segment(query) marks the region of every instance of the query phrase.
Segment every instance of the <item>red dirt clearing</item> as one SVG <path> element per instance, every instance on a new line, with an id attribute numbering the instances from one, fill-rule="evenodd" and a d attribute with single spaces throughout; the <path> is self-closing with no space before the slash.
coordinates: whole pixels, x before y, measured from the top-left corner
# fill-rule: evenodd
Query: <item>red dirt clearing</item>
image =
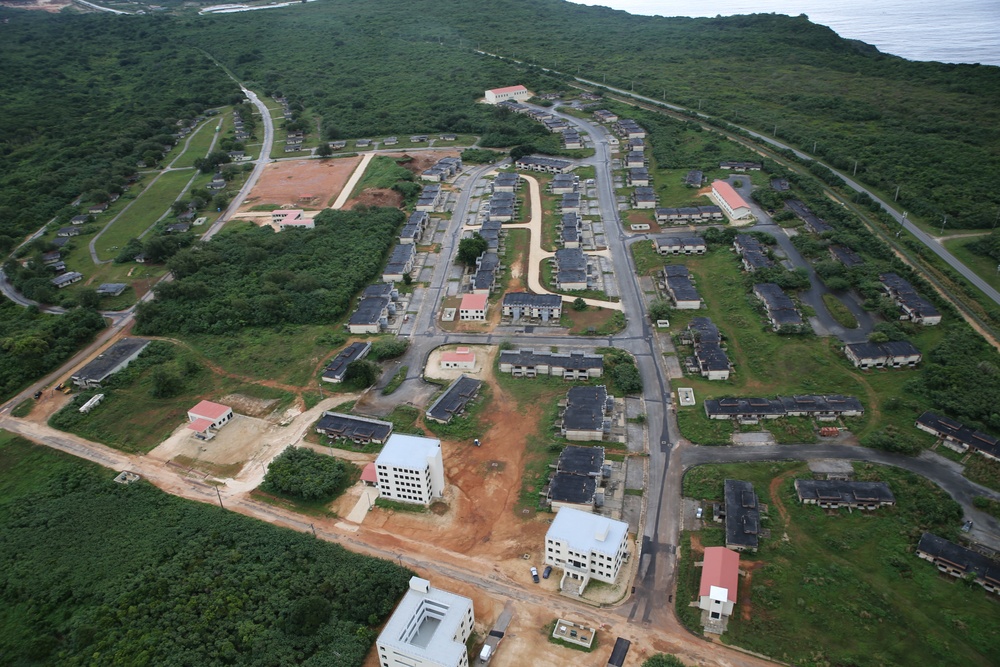
<path id="1" fill-rule="evenodd" d="M 350 210 L 359 205 L 370 206 L 400 208 L 403 203 L 403 198 L 401 194 L 391 189 L 369 188 L 363 191 L 356 197 L 349 200 L 343 207 L 344 210 Z"/>
<path id="2" fill-rule="evenodd" d="M 239 211 L 246 212 L 257 206 L 268 205 L 289 205 L 306 209 L 319 209 L 327 207 L 340 193 L 361 159 L 360 157 L 321 160 L 308 159 L 274 162 L 267 165 L 259 181 L 252 190 Z"/>

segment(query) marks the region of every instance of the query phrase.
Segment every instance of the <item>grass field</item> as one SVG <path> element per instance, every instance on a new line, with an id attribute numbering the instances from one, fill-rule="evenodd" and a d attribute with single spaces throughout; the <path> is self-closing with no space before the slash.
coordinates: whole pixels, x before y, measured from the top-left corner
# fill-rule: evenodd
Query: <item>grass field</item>
<path id="1" fill-rule="evenodd" d="M 682 385 L 693 387 L 700 403 L 706 398 L 725 396 L 766 396 L 815 393 L 837 393 L 855 396 L 865 405 L 866 413 L 863 418 L 846 420 L 846 426 L 861 437 L 890 425 L 904 430 L 928 446 L 933 442 L 911 426 L 916 417 L 931 406 L 923 398 L 906 391 L 906 385 L 921 371 L 908 369 L 861 372 L 847 362 L 836 339 L 811 336 L 778 336 L 766 327 L 754 304 L 744 291 L 742 275 L 732 254 L 725 249 L 716 249 L 701 257 L 685 258 L 684 262 L 696 280 L 696 285 L 707 306 L 699 311 L 672 311 L 671 330 L 678 333 L 696 316 L 708 316 L 724 335 L 727 351 L 735 370 L 728 381 L 709 381 L 700 377 L 686 376 Z M 699 406 L 679 408 L 678 417 L 685 437 L 702 444 L 716 444 L 727 439 L 733 429 L 724 424 L 711 424 Z M 928 350 L 938 343 L 943 333 L 939 327 L 923 327 L 912 339 L 920 350 Z M 765 428 L 779 431 L 788 427 L 769 421 Z M 678 355 L 690 355 L 690 347 L 679 347 Z"/>
<path id="2" fill-rule="evenodd" d="M 987 487 L 1000 492 L 1000 462 L 995 461 L 986 457 L 979 455 L 972 455 L 965 465 L 964 474 L 970 480 Z M 940 452 L 948 448 L 940 447 L 937 449 Z"/>
<path id="3" fill-rule="evenodd" d="M 315 377 L 315 373 L 321 362 L 331 354 L 336 342 L 333 336 L 342 330 L 337 326 L 317 325 L 307 326 L 285 325 L 276 329 L 247 329 L 224 337 L 207 335 L 189 335 L 184 339 L 211 361 L 227 371 L 258 380 L 269 380 L 298 387 L 306 387 Z"/>
<path id="4" fill-rule="evenodd" d="M 207 155 L 212 142 L 216 135 L 216 128 L 222 124 L 224 116 L 220 114 L 212 117 L 203 122 L 191 139 L 187 149 L 172 165 L 174 168 L 193 167 L 196 160 Z M 220 129 L 220 140 L 224 135 Z"/>
<path id="5" fill-rule="evenodd" d="M 722 640 L 802 666 L 851 665 L 857 667 L 889 665 L 928 665 L 953 666 L 992 665 L 1000 647 L 1000 632 L 996 632 L 997 604 L 982 588 L 939 575 L 933 565 L 917 558 L 912 550 L 924 529 L 954 540 L 962 510 L 945 493 L 926 480 L 907 471 L 868 464 L 855 464 L 858 479 L 887 481 L 896 496 L 897 506 L 871 512 L 831 512 L 798 503 L 793 484 L 794 476 L 809 475 L 805 463 L 764 463 L 696 467 L 684 477 L 684 495 L 711 500 L 720 500 L 724 478 L 751 480 L 761 500 L 770 507 L 762 526 L 771 531 L 756 554 L 741 555 L 741 570 L 752 570 L 752 579 L 740 587 L 738 607 Z M 681 561 L 679 579 L 687 596 L 699 574 L 690 557 Z M 723 532 L 712 523 L 710 528 L 694 533 L 705 546 L 718 545 Z M 682 597 L 679 583 L 677 604 L 680 612 L 690 597 Z"/>
<path id="6" fill-rule="evenodd" d="M 276 410 L 291 403 L 293 396 L 286 392 L 217 375 L 202 367 L 200 358 L 194 353 L 180 346 L 175 346 L 176 358 L 163 365 L 180 378 L 180 385 L 176 393 L 167 398 L 155 398 L 152 393 L 156 383 L 155 374 L 159 366 L 142 369 L 133 381 L 100 390 L 105 396 L 100 405 L 84 416 L 76 412 L 76 405 L 85 399 L 78 397 L 63 411 L 52 418 L 51 425 L 126 452 L 148 452 L 159 444 L 186 420 L 186 411 L 202 398 L 217 399 L 226 394 L 237 393 L 253 398 L 278 401 L 271 407 Z M 97 392 L 86 392 L 84 397 Z"/>
<path id="7" fill-rule="evenodd" d="M 355 197 L 364 190 L 370 188 L 377 188 L 388 189 L 401 180 L 412 180 L 412 172 L 397 164 L 394 158 L 383 156 L 376 156 L 369 163 L 363 176 L 358 183 L 350 196 Z"/>
<path id="8" fill-rule="evenodd" d="M 858 327 L 858 323 L 855 317 L 842 301 L 832 294 L 828 293 L 823 293 L 822 298 L 824 303 L 833 318 L 842 326 L 848 329 L 853 329 Z"/>
<path id="9" fill-rule="evenodd" d="M 134 204 L 116 221 L 108 227 L 106 232 L 96 241 L 95 248 L 101 260 L 112 259 L 116 256 L 119 248 L 124 246 L 131 239 L 137 237 L 159 219 L 182 193 L 187 184 L 195 174 L 194 170 L 185 170 L 166 172 L 139 196 Z"/>

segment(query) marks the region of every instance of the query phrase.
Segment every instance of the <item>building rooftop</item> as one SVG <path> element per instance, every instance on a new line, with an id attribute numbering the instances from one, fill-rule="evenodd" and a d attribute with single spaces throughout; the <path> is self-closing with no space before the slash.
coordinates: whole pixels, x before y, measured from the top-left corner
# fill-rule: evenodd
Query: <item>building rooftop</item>
<path id="1" fill-rule="evenodd" d="M 73 375 L 73 380 L 85 381 L 98 384 L 115 371 L 124 360 L 139 352 L 149 345 L 150 341 L 142 338 L 121 338 L 97 357 Z"/>
<path id="2" fill-rule="evenodd" d="M 728 182 L 717 180 L 712 182 L 712 188 L 726 203 L 730 208 L 734 210 L 738 208 L 750 208 L 745 200 L 733 188 Z"/>
<path id="3" fill-rule="evenodd" d="M 360 300 L 357 308 L 351 316 L 349 320 L 349 325 L 368 325 L 377 324 L 380 320 L 384 311 L 388 306 L 390 302 L 389 297 L 366 297 Z"/>
<path id="4" fill-rule="evenodd" d="M 503 306 L 537 307 L 540 308 L 557 308 L 561 307 L 562 300 L 559 295 L 549 294 L 536 294 L 525 292 L 512 292 L 505 295 L 502 302 Z"/>
<path id="5" fill-rule="evenodd" d="M 551 478 L 547 497 L 550 502 L 559 502 L 586 505 L 594 503 L 597 486 L 597 480 L 593 477 L 567 473 L 557 471 Z"/>
<path id="6" fill-rule="evenodd" d="M 524 85 L 515 85 L 514 86 L 510 86 L 493 89 L 489 91 L 495 94 L 511 93 L 524 92 L 528 92 Z"/>
<path id="7" fill-rule="evenodd" d="M 567 430 L 598 431 L 604 431 L 604 423 L 609 401 L 614 399 L 608 396 L 606 389 L 603 385 L 594 387 L 572 387 L 567 393 L 567 403 L 563 417 L 563 428 Z"/>
<path id="8" fill-rule="evenodd" d="M 801 500 L 815 500 L 819 502 L 864 503 L 894 503 L 895 499 L 891 490 L 886 482 L 872 482 L 828 480 L 796 479 L 794 483 L 796 489 Z"/>
<path id="9" fill-rule="evenodd" d="M 393 429 L 393 423 L 345 414 L 326 411 L 314 427 L 318 430 L 322 430 L 331 436 L 350 439 L 359 438 L 383 441 L 390 435 Z"/>
<path id="10" fill-rule="evenodd" d="M 724 599 L 730 602 L 736 603 L 739 581 L 739 566 L 740 558 L 739 553 L 723 547 L 705 547 L 704 552 L 703 564 L 698 596 L 709 596 L 713 599 Z M 724 593 L 725 597 L 715 595 L 713 589 L 721 589 Z"/>
<path id="11" fill-rule="evenodd" d="M 724 483 L 726 544 L 755 549 L 758 545 L 758 536 L 760 519 L 757 497 L 750 482 L 739 480 L 726 479 Z"/>
<path id="12" fill-rule="evenodd" d="M 455 380 L 427 411 L 427 415 L 434 419 L 445 422 L 450 421 L 453 416 L 462 412 L 468 402 L 474 398 L 480 389 L 481 382 L 462 374 Z"/>
<path id="13" fill-rule="evenodd" d="M 441 441 L 438 439 L 394 433 L 389 436 L 376 460 L 376 465 L 384 465 L 415 470 L 427 468 L 429 458 L 437 455 L 440 451 Z"/>
<path id="14" fill-rule="evenodd" d="M 994 437 L 976 430 L 959 422 L 932 412 L 925 412 L 915 421 L 919 426 L 923 426 L 934 431 L 940 435 L 995 456 L 1000 458 L 1000 441 Z"/>
<path id="15" fill-rule="evenodd" d="M 541 365 L 557 366 L 568 369 L 575 370 L 603 369 L 603 359 L 602 355 L 587 354 L 580 352 L 573 352 L 569 354 L 551 353 L 537 353 L 530 349 L 501 351 L 499 360 L 501 364 L 508 363 L 518 366 L 526 366 L 530 367 Z"/>
<path id="16" fill-rule="evenodd" d="M 983 555 L 949 541 L 930 533 L 923 533 L 916 550 L 955 565 L 966 572 L 973 573 L 979 578 L 989 581 L 994 585 L 1000 585 L 1000 564 Z"/>
<path id="17" fill-rule="evenodd" d="M 367 353 L 371 346 L 370 342 L 360 341 L 352 343 L 343 349 L 326 367 L 323 374 L 323 378 L 328 379 L 338 379 L 342 378 L 349 364 L 361 358 Z"/>
<path id="18" fill-rule="evenodd" d="M 468 650 L 465 644 L 454 638 L 462 636 L 461 627 L 472 605 L 470 599 L 445 591 L 430 586 L 428 581 L 413 576 L 410 581 L 410 587 L 387 622 L 378 638 L 378 645 L 398 648 L 402 654 L 417 656 L 423 660 L 422 664 L 439 665 L 457 665 Z"/>
<path id="19" fill-rule="evenodd" d="M 587 447 L 570 445 L 565 447 L 561 453 L 556 464 L 556 470 L 563 473 L 584 476 L 601 476 L 603 467 L 605 451 L 603 447 Z"/>
<path id="20" fill-rule="evenodd" d="M 484 310 L 487 308 L 488 300 L 488 295 L 482 294 L 464 294 L 461 300 L 460 310 Z"/>
<path id="21" fill-rule="evenodd" d="M 199 417 L 208 418 L 214 421 L 222 417 L 230 411 L 230 407 L 207 400 L 203 400 L 188 411 Z"/>
<path id="22" fill-rule="evenodd" d="M 561 541 L 574 551 L 582 553 L 600 553 L 612 556 L 617 555 L 621 543 L 626 540 L 628 533 L 628 524 L 602 516 L 570 508 L 560 508 L 546 534 L 546 538 Z"/>

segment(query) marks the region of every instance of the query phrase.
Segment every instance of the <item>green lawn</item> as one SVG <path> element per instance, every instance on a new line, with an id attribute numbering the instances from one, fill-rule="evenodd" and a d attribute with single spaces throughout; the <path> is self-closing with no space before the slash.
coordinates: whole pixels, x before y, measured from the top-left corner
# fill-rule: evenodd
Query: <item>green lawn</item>
<path id="1" fill-rule="evenodd" d="M 811 336 L 779 336 L 766 327 L 755 303 L 744 290 L 742 274 L 732 252 L 719 248 L 699 257 L 685 258 L 681 263 L 689 267 L 707 307 L 698 311 L 672 311 L 671 332 L 681 332 L 694 316 L 709 316 L 724 335 L 727 351 L 735 370 L 728 381 L 709 381 L 700 377 L 686 376 L 680 385 L 694 388 L 699 406 L 678 408 L 682 433 L 696 443 L 716 444 L 727 440 L 732 429 L 724 424 L 711 424 L 704 413 L 703 399 L 724 396 L 766 396 L 817 393 L 838 393 L 859 397 L 867 410 L 862 419 L 845 420 L 845 425 L 861 437 L 891 424 L 924 442 L 912 425 L 917 416 L 930 407 L 926 400 L 906 391 L 906 385 L 921 371 L 909 369 L 873 371 L 859 371 L 847 362 L 836 339 Z M 939 327 L 922 327 L 912 339 L 917 348 L 925 351 L 934 348 L 943 334 Z M 763 428 L 777 432 L 788 431 L 787 425 L 767 421 Z M 690 347 L 682 346 L 677 350 L 680 356 L 691 355 Z"/>
<path id="2" fill-rule="evenodd" d="M 315 373 L 321 362 L 329 356 L 336 344 L 334 336 L 342 331 L 336 325 L 317 325 L 307 326 L 285 325 L 277 329 L 246 329 L 224 337 L 198 334 L 185 336 L 185 340 L 210 360 L 228 371 L 259 380 L 269 380 L 298 387 L 306 387 L 315 377 Z"/>
<path id="3" fill-rule="evenodd" d="M 187 184 L 195 174 L 194 170 L 185 170 L 166 172 L 139 196 L 136 201 L 98 240 L 95 247 L 100 259 L 113 259 L 117 254 L 119 248 L 124 246 L 129 240 L 139 236 L 165 213 L 183 191 Z"/>
<path id="4" fill-rule="evenodd" d="M 944 241 L 944 247 L 960 261 L 972 270 L 990 285 L 996 289 L 1000 289 L 1000 274 L 997 262 L 991 258 L 973 253 L 966 246 L 975 241 L 977 237 L 971 238 L 961 238 Z M 980 301 L 985 305 L 989 301 Z"/>
<path id="5" fill-rule="evenodd" d="M 365 189 L 374 188 L 388 189 L 401 180 L 412 180 L 412 172 L 397 164 L 394 158 L 383 156 L 376 156 L 369 163 L 362 178 L 361 178 L 351 196 L 355 197 Z"/>
<path id="6" fill-rule="evenodd" d="M 829 293 L 822 294 L 823 301 L 831 315 L 840 325 L 850 329 L 858 328 L 858 321 L 844 303 L 834 295 Z"/>
<path id="7" fill-rule="evenodd" d="M 196 160 L 207 155 L 212 142 L 216 135 L 216 128 L 222 125 L 224 116 L 220 114 L 207 119 L 199 127 L 191 138 L 187 149 L 171 166 L 175 168 L 193 167 Z M 219 134 L 220 138 L 224 136 L 220 130 Z"/>
<path id="8" fill-rule="evenodd" d="M 1000 462 L 988 458 L 980 455 L 974 455 L 970 457 L 965 466 L 964 475 L 970 480 L 987 487 L 995 490 L 1000 491 Z M 938 452 L 947 448 L 941 447 L 940 446 Z"/>
<path id="9" fill-rule="evenodd" d="M 792 485 L 795 476 L 809 476 L 805 464 L 764 463 L 698 467 L 688 472 L 684 482 L 685 495 L 714 500 L 721 498 L 723 480 L 728 477 L 752 481 L 761 500 L 770 507 L 762 526 L 770 531 L 757 553 L 740 556 L 743 570 L 756 560 L 749 586 L 741 585 L 738 605 L 751 604 L 747 620 L 740 611 L 732 616 L 723 641 L 799 665 L 814 667 L 833 665 L 875 667 L 884 665 L 991 666 L 1000 648 L 996 602 L 982 588 L 939 575 L 933 565 L 917 558 L 912 550 L 924 529 L 954 540 L 962 510 L 945 493 L 925 479 L 903 470 L 866 464 L 855 464 L 858 479 L 887 481 L 898 504 L 872 513 L 824 510 L 799 504 Z M 681 561 L 677 605 L 682 611 L 692 591 L 689 584 L 699 576 L 690 557 Z M 723 535 L 714 527 L 696 533 L 704 545 L 717 544 Z M 770 481 L 783 473 L 790 473 L 779 482 L 776 498 L 769 493 Z M 783 520 L 779 505 L 787 509 L 788 523 Z"/>

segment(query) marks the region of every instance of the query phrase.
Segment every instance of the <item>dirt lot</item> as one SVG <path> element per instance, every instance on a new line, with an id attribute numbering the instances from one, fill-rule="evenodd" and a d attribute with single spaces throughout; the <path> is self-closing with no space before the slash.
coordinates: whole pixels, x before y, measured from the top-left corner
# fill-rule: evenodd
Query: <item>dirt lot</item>
<path id="1" fill-rule="evenodd" d="M 240 212 L 250 211 L 254 206 L 271 205 L 291 205 L 307 209 L 316 209 L 328 207 L 339 194 L 360 161 L 360 156 L 326 160 L 315 160 L 309 159 L 275 162 L 267 165 L 260 179 L 240 208 Z"/>
<path id="2" fill-rule="evenodd" d="M 434 379 L 453 380 L 463 373 L 470 376 L 479 378 L 485 370 L 492 376 L 492 365 L 497 346 L 467 345 L 445 345 L 435 349 L 429 354 L 424 376 Z M 459 347 L 467 347 L 476 355 L 475 366 L 473 370 L 451 369 L 442 369 L 439 363 L 443 352 L 453 352 Z"/>
<path id="3" fill-rule="evenodd" d="M 206 442 L 192 437 L 189 429 L 183 424 L 161 444 L 149 453 L 149 457 L 197 469 L 216 476 L 234 477 L 247 461 L 257 456 L 271 438 L 266 437 L 278 427 L 263 420 L 236 413 L 232 421 L 219 430 L 215 438 Z"/>
<path id="4" fill-rule="evenodd" d="M 494 382 L 492 361 L 495 348 L 483 348 L 488 350 L 478 377 L 490 386 L 490 405 L 482 412 L 484 425 L 481 447 L 475 447 L 468 441 L 441 441 L 448 490 L 445 499 L 447 509 L 443 514 L 399 512 L 376 509 L 365 520 L 363 529 L 373 529 L 371 539 L 377 543 L 388 537 L 391 546 L 398 546 L 394 538 L 434 545 L 437 550 L 444 550 L 481 560 L 483 570 L 495 570 L 516 581 L 530 583 L 529 566 L 541 564 L 544 535 L 550 525 L 546 517 L 524 519 L 514 514 L 523 472 L 527 436 L 533 432 L 542 411 L 541 407 L 522 408 Z M 526 553 L 530 554 L 530 562 L 521 558 Z"/>
<path id="5" fill-rule="evenodd" d="M 348 210 L 360 205 L 397 208 L 402 206 L 403 198 L 401 194 L 391 189 L 369 188 L 363 191 L 356 197 L 349 199 L 342 208 Z"/>
<path id="6" fill-rule="evenodd" d="M 4 2 L 0 2 L 0 6 L 26 10 L 39 10 L 51 13 L 55 13 L 59 12 L 64 8 L 72 4 L 70 0 L 34 0 L 31 2 L 24 3 Z"/>

